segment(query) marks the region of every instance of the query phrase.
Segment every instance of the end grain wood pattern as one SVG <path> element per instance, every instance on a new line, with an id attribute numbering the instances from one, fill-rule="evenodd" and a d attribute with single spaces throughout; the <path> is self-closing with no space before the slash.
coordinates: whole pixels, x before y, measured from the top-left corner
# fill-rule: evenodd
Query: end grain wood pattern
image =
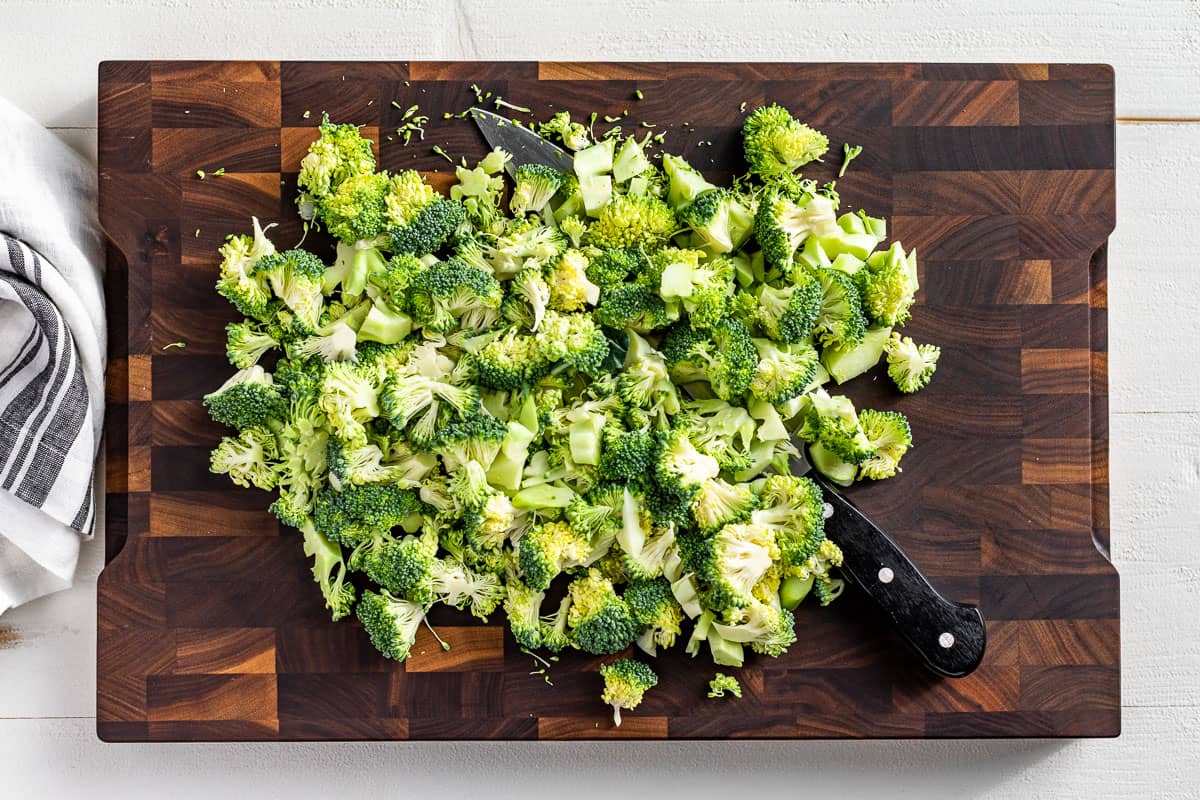
<path id="1" fill-rule="evenodd" d="M 99 86 L 101 217 L 110 238 L 108 265 L 111 355 L 107 433 L 108 564 L 99 580 L 97 729 L 109 741 L 186 740 L 960 737 L 1114 736 L 1120 726 L 1118 577 L 1105 555 L 1108 533 L 1105 242 L 1114 225 L 1113 76 L 1107 67 L 1067 65 L 116 62 L 101 65 Z M 329 622 L 296 536 L 267 513 L 268 496 L 208 473 L 208 451 L 224 432 L 206 418 L 200 398 L 232 371 L 224 357 L 223 328 L 234 312 L 214 291 L 218 248 L 227 233 L 246 231 L 251 214 L 278 225 L 273 240 L 285 244 L 301 239 L 293 201 L 298 163 L 324 111 L 378 139 L 381 168 L 418 168 L 445 185 L 448 165 L 428 147 L 477 158 L 486 148 L 469 122 L 441 120 L 471 102 L 470 83 L 534 108 L 621 114 L 650 121 L 689 120 L 696 133 L 668 132 L 668 145 L 717 180 L 741 170 L 738 107 L 780 101 L 834 142 L 827 162 L 805 171 L 822 181 L 834 177 L 842 142 L 865 145 L 864 153 L 837 184 L 845 206 L 890 218 L 891 233 L 921 255 L 921 304 L 904 333 L 943 345 L 940 370 L 927 391 L 899 397 L 880 369 L 846 387 L 860 407 L 895 407 L 909 415 L 917 444 L 898 479 L 853 488 L 852 498 L 894 535 L 948 597 L 978 603 L 988 619 L 988 657 L 969 679 L 943 681 L 923 672 L 853 589 L 829 609 L 801 607 L 799 640 L 783 659 L 749 658 L 742 701 L 705 701 L 712 664 L 678 654 L 658 659 L 664 679 L 618 730 L 599 700 L 598 659 L 570 653 L 554 666 L 549 687 L 500 624 L 485 626 L 441 608 L 430 615 L 453 649 L 445 653 L 423 633 L 411 659 L 401 666 L 375 655 L 355 621 Z M 418 102 L 431 119 L 424 144 L 403 147 L 395 133 L 402 111 Z"/>

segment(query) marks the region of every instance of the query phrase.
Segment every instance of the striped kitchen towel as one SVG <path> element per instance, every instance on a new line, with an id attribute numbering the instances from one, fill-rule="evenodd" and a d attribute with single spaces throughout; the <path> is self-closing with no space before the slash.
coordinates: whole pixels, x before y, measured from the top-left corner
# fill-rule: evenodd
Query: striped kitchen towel
<path id="1" fill-rule="evenodd" d="M 0 612 L 71 584 L 82 538 L 90 538 L 97 522 L 93 477 L 103 417 L 103 376 L 106 341 L 103 311 L 101 240 L 95 211 L 96 183 L 94 167 L 27 116 L 0 99 L 0 140 L 8 144 L 0 153 Z"/>

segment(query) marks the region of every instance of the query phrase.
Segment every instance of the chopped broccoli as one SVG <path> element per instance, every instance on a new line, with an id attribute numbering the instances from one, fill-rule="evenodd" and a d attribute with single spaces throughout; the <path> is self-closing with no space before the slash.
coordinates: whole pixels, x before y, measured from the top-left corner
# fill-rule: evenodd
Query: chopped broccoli
<path id="1" fill-rule="evenodd" d="M 541 213 L 563 183 L 563 175 L 557 170 L 541 164 L 523 164 L 516 169 L 515 184 L 510 203 L 512 213 L 519 216 L 528 213 Z"/>
<path id="2" fill-rule="evenodd" d="M 255 365 L 238 371 L 215 391 L 204 396 L 204 404 L 214 421 L 238 429 L 267 424 L 283 415 L 285 404 L 280 387 L 274 384 L 273 377 L 260 366 Z"/>
<path id="3" fill-rule="evenodd" d="M 794 268 L 794 260 L 801 247 L 811 235 L 819 236 L 838 231 L 834 206 L 829 199 L 819 195 L 806 194 L 798 201 L 772 190 L 760 201 L 755 215 L 754 232 L 768 266 L 784 275 L 791 274 Z"/>
<path id="4" fill-rule="evenodd" d="M 650 667 L 640 662 L 629 659 L 618 659 L 608 664 L 601 665 L 600 671 L 604 681 L 603 702 L 612 706 L 614 723 L 618 728 L 621 724 L 621 710 L 635 708 L 642 702 L 645 692 L 658 684 L 658 677 Z"/>
<path id="5" fill-rule="evenodd" d="M 892 477 L 901 470 L 898 463 L 912 443 L 911 431 L 906 417 L 899 412 L 865 409 L 857 414 L 865 437 L 874 453 L 860 464 L 860 477 L 878 480 Z"/>
<path id="6" fill-rule="evenodd" d="M 403 662 L 408 656 L 415 641 L 417 631 L 425 616 L 425 610 L 421 605 L 393 596 L 385 590 L 379 593 L 367 589 L 357 605 L 357 615 L 373 645 L 385 657 Z"/>
<path id="7" fill-rule="evenodd" d="M 743 136 L 746 160 L 755 174 L 765 178 L 792 171 L 824 155 L 828 147 L 828 139 L 823 134 L 799 122 L 782 106 L 774 104 L 753 110 L 743 123 Z"/>
<path id="8" fill-rule="evenodd" d="M 589 243 L 601 248 L 617 248 L 654 250 L 663 245 L 677 229 L 676 217 L 665 203 L 652 195 L 618 195 L 601 210 L 599 216 L 589 227 L 587 237 Z"/>
<path id="9" fill-rule="evenodd" d="M 633 643 L 640 630 L 627 603 L 616 593 L 612 582 L 601 575 L 597 569 L 593 568 L 585 574 L 574 579 L 567 588 L 572 600 L 568 615 L 568 623 L 573 644 L 586 652 L 596 655 L 604 655 L 619 652 Z"/>
<path id="10" fill-rule="evenodd" d="M 272 461 L 277 458 L 278 452 L 275 436 L 267 429 L 259 426 L 245 427 L 237 437 L 225 437 L 211 454 L 210 469 L 215 474 L 228 474 L 233 483 L 245 487 L 254 486 L 268 491 L 276 486 L 277 477 Z"/>
<path id="11" fill-rule="evenodd" d="M 940 354 L 940 347 L 928 344 L 917 345 L 910 337 L 903 337 L 898 333 L 893 333 L 885 348 L 888 365 L 888 373 L 900 391 L 907 393 L 916 392 L 927 385 L 935 372 Z"/>
<path id="12" fill-rule="evenodd" d="M 686 383 L 707 381 L 716 395 L 723 400 L 731 401 L 744 395 L 753 380 L 757 366 L 757 352 L 749 331 L 744 324 L 733 318 L 726 318 L 708 330 L 700 330 L 689 324 L 678 324 L 669 331 L 664 341 L 663 350 L 670 373 L 677 382 Z"/>
<path id="13" fill-rule="evenodd" d="M 684 614 L 671 589 L 671 584 L 665 577 L 633 580 L 624 591 L 623 597 L 630 609 L 636 622 L 645 629 L 638 639 L 638 644 L 648 655 L 655 656 L 657 647 L 671 648 L 680 634 Z"/>
<path id="14" fill-rule="evenodd" d="M 549 522 L 532 527 L 519 541 L 518 562 L 523 580 L 531 589 L 545 591 L 555 577 L 568 568 L 581 565 L 586 559 L 590 551 L 590 542 L 566 524 L 559 522 Z"/>
<path id="15" fill-rule="evenodd" d="M 742 689 L 736 677 L 728 675 L 718 672 L 709 683 L 709 690 L 707 694 L 707 698 L 722 698 L 726 696 L 726 692 L 735 697 L 740 699 L 742 696 Z"/>

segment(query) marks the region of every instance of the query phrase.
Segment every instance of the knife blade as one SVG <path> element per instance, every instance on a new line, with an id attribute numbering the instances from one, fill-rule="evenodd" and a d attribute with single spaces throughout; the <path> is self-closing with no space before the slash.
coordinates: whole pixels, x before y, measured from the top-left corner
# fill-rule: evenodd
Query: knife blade
<path id="1" fill-rule="evenodd" d="M 509 118 L 475 106 L 467 112 L 491 148 L 499 147 L 513 156 L 505 168 L 510 177 L 515 177 L 515 169 L 522 164 L 541 164 L 568 173 L 573 171 L 574 159 L 572 155 L 528 128 L 518 125 Z"/>
<path id="2" fill-rule="evenodd" d="M 841 491 L 815 469 L 805 456 L 805 442 L 794 441 L 798 454 L 789 461 L 794 476 L 808 475 L 823 490 L 826 534 L 843 552 L 842 572 L 874 601 L 891 627 L 933 672 L 949 677 L 962 677 L 974 671 L 982 660 L 986 644 L 986 626 L 977 606 L 950 601 L 941 595 L 889 535 L 853 504 Z M 573 156 L 531 130 L 493 112 L 472 107 L 470 115 L 490 146 L 502 148 L 514 157 L 505 167 L 511 177 L 520 164 L 539 163 L 564 171 L 573 170 Z M 610 335 L 610 357 L 622 364 L 625 348 L 619 337 Z M 690 395 L 687 386 L 680 390 Z"/>

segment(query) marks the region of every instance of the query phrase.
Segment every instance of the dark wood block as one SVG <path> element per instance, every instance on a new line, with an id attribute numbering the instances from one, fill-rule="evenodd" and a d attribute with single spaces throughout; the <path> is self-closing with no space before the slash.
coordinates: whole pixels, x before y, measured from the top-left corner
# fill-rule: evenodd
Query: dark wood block
<path id="1" fill-rule="evenodd" d="M 1120 725 L 1118 577 L 1103 552 L 1108 532 L 1106 241 L 1115 221 L 1112 71 L 1105 66 L 1026 64 L 862 64 L 158 61 L 102 63 L 98 91 L 101 216 L 107 235 L 110 347 L 107 434 L 108 562 L 98 586 L 97 731 L 107 741 L 386 739 L 810 738 L 1117 735 Z M 988 651 L 981 669 L 963 681 L 938 681 L 922 671 L 853 586 L 829 609 L 806 603 L 796 611 L 798 640 L 783 658 L 747 655 L 741 700 L 703 697 L 716 667 L 677 648 L 653 661 L 663 681 L 616 729 L 600 699 L 602 658 L 565 652 L 546 673 L 515 644 L 498 614 L 490 624 L 439 606 L 428 617 L 452 648 L 444 651 L 424 627 L 405 665 L 381 658 L 354 619 L 331 623 L 296 535 L 267 512 L 271 494 L 238 488 L 209 472 L 209 451 L 226 431 L 207 418 L 200 399 L 229 376 L 222 327 L 237 315 L 213 290 L 224 236 L 248 230 L 251 215 L 272 224 L 275 244 L 292 247 L 303 235 L 294 204 L 297 170 L 325 110 L 373 140 L 382 169 L 418 169 L 442 192 L 453 183 L 453 169 L 431 146 L 474 161 L 489 149 L 468 121 L 442 118 L 475 104 L 471 83 L 546 117 L 557 109 L 613 115 L 627 132 L 647 121 L 712 180 L 721 183 L 745 170 L 739 132 L 746 110 L 779 101 L 830 137 L 830 153 L 804 172 L 822 183 L 837 176 L 843 142 L 866 148 L 838 184 L 844 207 L 889 217 L 890 233 L 918 252 L 922 289 L 906 334 L 944 349 L 938 373 L 926 391 L 903 397 L 879 367 L 841 388 L 861 407 L 896 408 L 909 416 L 916 442 L 899 479 L 853 486 L 847 494 L 892 533 L 947 597 L 979 604 L 988 620 Z M 415 103 L 430 117 L 425 140 L 404 145 L 396 135 L 404 109 Z M 333 242 L 318 231 L 304 245 L 331 261 Z"/>

